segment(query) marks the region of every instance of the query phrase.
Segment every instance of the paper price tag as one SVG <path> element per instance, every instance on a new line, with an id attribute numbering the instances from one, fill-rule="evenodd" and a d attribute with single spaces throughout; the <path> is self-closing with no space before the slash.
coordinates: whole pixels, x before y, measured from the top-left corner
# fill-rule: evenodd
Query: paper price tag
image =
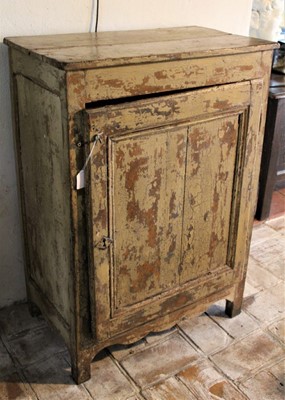
<path id="1" fill-rule="evenodd" d="M 85 187 L 85 172 L 83 168 L 77 175 L 76 178 L 76 189 L 79 190 Z"/>
<path id="2" fill-rule="evenodd" d="M 91 159 L 95 147 L 98 142 L 102 143 L 102 141 L 101 137 L 102 133 L 100 134 L 95 135 L 94 140 L 94 142 L 90 152 L 85 162 L 83 167 L 80 171 L 76 176 L 76 190 L 79 190 L 85 187 L 85 170 L 88 164 Z"/>

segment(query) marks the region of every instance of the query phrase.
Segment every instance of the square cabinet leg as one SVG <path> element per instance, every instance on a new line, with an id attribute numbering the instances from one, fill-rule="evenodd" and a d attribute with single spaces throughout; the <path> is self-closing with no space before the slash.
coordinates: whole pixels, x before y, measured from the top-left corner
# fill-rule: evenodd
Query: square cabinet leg
<path id="1" fill-rule="evenodd" d="M 238 315 L 241 311 L 242 301 L 239 301 L 239 299 L 233 302 L 228 300 L 226 300 L 226 307 L 225 311 L 226 315 L 227 315 L 231 318 L 232 318 Z"/>
<path id="2" fill-rule="evenodd" d="M 90 379 L 91 375 L 91 361 L 89 360 L 84 359 L 82 360 L 72 360 L 72 377 L 77 384 L 81 384 Z"/>
<path id="3" fill-rule="evenodd" d="M 245 282 L 244 278 L 242 281 L 237 284 L 235 288 L 233 300 L 226 300 L 226 305 L 225 312 L 231 319 L 239 314 L 240 314 L 242 306 L 244 289 Z"/>

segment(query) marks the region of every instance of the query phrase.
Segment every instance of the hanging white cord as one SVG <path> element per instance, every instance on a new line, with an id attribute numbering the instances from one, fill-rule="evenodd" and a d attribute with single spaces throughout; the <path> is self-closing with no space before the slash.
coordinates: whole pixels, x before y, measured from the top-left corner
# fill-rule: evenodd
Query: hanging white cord
<path id="1" fill-rule="evenodd" d="M 97 0 L 92 0 L 91 7 L 91 15 L 89 28 L 89 32 L 93 32 L 94 26 L 95 22 L 94 24 L 95 16 L 95 1 Z"/>
<path id="2" fill-rule="evenodd" d="M 98 30 L 98 26 L 99 14 L 99 0 L 97 0 L 96 16 L 95 27 L 95 32 L 99 31 Z"/>
<path id="3" fill-rule="evenodd" d="M 94 0 L 92 0 L 91 9 L 91 17 L 90 21 L 89 32 L 97 32 L 98 28 L 99 12 L 99 0 Z M 96 14 L 95 11 L 95 1 L 96 1 Z"/>
<path id="4" fill-rule="evenodd" d="M 76 190 L 79 190 L 85 187 L 85 170 L 91 158 L 95 148 L 96 143 L 99 141 L 101 141 L 101 139 L 99 135 L 96 135 L 95 139 L 90 152 L 85 162 L 83 167 L 76 176 Z"/>

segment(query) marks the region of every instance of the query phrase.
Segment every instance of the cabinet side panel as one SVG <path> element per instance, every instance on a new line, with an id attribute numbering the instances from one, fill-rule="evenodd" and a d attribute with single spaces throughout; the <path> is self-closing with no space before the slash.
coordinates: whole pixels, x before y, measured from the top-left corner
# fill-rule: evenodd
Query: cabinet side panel
<path id="1" fill-rule="evenodd" d="M 69 299 L 69 267 L 70 263 L 69 247 L 70 225 L 69 221 L 68 190 L 68 165 L 65 157 L 60 98 L 53 93 L 22 76 L 18 75 L 16 79 L 18 96 L 19 120 L 19 144 L 21 158 L 23 202 L 25 217 L 26 250 L 28 254 L 29 263 L 27 276 L 28 282 L 36 287 L 39 294 L 53 306 L 65 321 L 69 324 L 70 320 Z"/>

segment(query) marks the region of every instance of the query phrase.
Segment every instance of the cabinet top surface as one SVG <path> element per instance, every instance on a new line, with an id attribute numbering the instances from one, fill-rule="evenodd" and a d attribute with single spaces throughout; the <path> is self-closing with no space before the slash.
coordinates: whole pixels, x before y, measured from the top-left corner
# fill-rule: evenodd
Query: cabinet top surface
<path id="1" fill-rule="evenodd" d="M 272 49 L 277 47 L 277 44 L 263 40 L 231 34 L 207 28 L 193 26 L 189 27 L 167 28 L 147 30 L 125 31 L 116 31 L 92 33 L 64 34 L 37 36 L 12 37 L 4 39 L 4 43 L 23 52 L 40 59 L 59 68 L 67 70 L 76 70 L 121 65 L 199 58 L 232 54 L 239 54 Z"/>

